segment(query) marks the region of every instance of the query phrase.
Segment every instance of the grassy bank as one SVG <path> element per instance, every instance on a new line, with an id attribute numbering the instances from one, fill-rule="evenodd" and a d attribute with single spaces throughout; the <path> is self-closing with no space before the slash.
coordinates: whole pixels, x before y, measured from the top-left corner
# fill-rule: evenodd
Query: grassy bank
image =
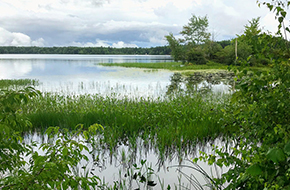
<path id="1" fill-rule="evenodd" d="M 227 66 L 226 65 L 210 62 L 204 65 L 195 65 L 191 64 L 185 65 L 180 62 L 162 62 L 158 63 L 100 63 L 100 65 L 105 66 L 116 66 L 125 67 L 132 68 L 130 67 L 139 68 L 158 69 L 165 69 L 173 71 L 177 71 L 196 70 L 226 70 L 227 68 Z"/>
<path id="2" fill-rule="evenodd" d="M 176 72 L 180 72 L 184 75 L 190 75 L 196 72 L 209 73 L 217 73 L 222 71 L 228 71 L 230 66 L 222 64 L 209 61 L 207 64 L 203 65 L 186 64 L 186 65 L 180 62 L 170 62 L 150 63 L 100 63 L 100 65 L 114 67 L 112 66 L 131 68 L 139 68 L 156 70 L 159 69 L 164 69 Z M 256 72 L 259 71 L 270 71 L 272 67 L 268 66 L 264 66 L 258 67 L 247 66 L 246 69 Z M 237 66 L 238 69 L 241 66 Z"/>

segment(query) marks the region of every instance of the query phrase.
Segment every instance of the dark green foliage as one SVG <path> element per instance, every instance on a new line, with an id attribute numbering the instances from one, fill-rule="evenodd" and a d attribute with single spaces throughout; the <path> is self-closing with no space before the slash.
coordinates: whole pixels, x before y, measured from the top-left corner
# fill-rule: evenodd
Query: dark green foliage
<path id="1" fill-rule="evenodd" d="M 27 105 L 29 101 L 36 96 L 39 96 L 39 92 L 29 87 L 19 91 L 5 90 L 0 90 L 0 126 L 1 130 L 0 137 L 0 185 L 0 189 L 6 190 L 21 189 L 41 190 L 44 189 L 96 189 L 100 187 L 100 179 L 92 174 L 92 177 L 88 176 L 84 170 L 84 176 L 74 175 L 71 168 L 77 167 L 82 159 L 88 161 L 88 157 L 82 151 L 89 151 L 86 144 L 90 142 L 87 136 L 92 135 L 96 135 L 96 130 L 103 127 L 99 125 L 91 125 L 87 132 L 78 126 L 69 132 L 66 128 L 61 130 L 57 127 L 49 127 L 46 132 L 49 138 L 48 142 L 40 144 L 33 142 L 30 144 L 24 144 L 22 137 L 22 133 L 31 129 L 32 125 L 22 114 L 22 110 L 23 106 Z M 87 141 L 85 144 L 82 140 L 75 141 L 76 137 L 83 136 Z M 45 152 L 40 155 L 36 150 L 40 149 Z M 25 156 L 30 161 L 26 161 Z"/>
<path id="2" fill-rule="evenodd" d="M 133 55 L 137 54 L 144 55 L 146 54 L 151 55 L 169 55 L 171 51 L 169 47 L 167 46 L 160 46 L 148 48 L 128 48 L 123 48 L 101 47 L 23 47 L 7 46 L 4 46 L 0 47 L 0 54 L 112 54 L 125 55 L 123 54 Z"/>
<path id="3" fill-rule="evenodd" d="M 221 51 L 222 51 L 223 47 L 219 44 L 221 43 L 211 41 L 207 41 L 202 45 L 201 46 L 205 54 L 205 57 L 210 60 L 217 61 L 218 61 L 217 53 Z"/>
<path id="4" fill-rule="evenodd" d="M 171 76 L 170 80 L 170 84 L 171 85 L 167 86 L 167 94 L 170 94 L 174 92 L 179 92 L 181 90 L 181 86 L 183 79 L 181 74 L 179 73 L 175 73 Z"/>
<path id="5" fill-rule="evenodd" d="M 229 45 L 231 45 L 231 40 L 224 40 L 216 42 L 216 43 L 220 44 L 222 48 L 224 48 Z"/>
<path id="6" fill-rule="evenodd" d="M 218 42 L 210 41 L 209 38 L 210 34 L 207 32 L 208 22 L 207 17 L 196 17 L 194 14 L 187 25 L 185 25 L 180 33 L 184 36 L 184 39 L 175 39 L 173 34 L 166 36 L 170 49 L 172 50 L 171 55 L 174 57 L 175 61 L 179 61 L 198 64 L 204 64 L 204 60 L 200 51 L 194 52 L 191 48 L 202 50 L 206 61 L 213 61 L 227 65 L 238 65 L 245 62 L 250 66 L 260 66 L 272 64 L 273 59 L 282 59 L 286 60 L 290 58 L 289 42 L 281 37 L 273 36 L 269 33 L 263 32 L 260 26 L 260 17 L 251 19 L 248 25 L 245 25 L 244 33 L 233 40 L 226 40 Z M 279 8 L 273 8 L 279 6 L 275 1 L 266 5 L 277 11 L 277 17 L 280 23 L 279 28 L 281 29 L 283 19 L 282 17 L 287 14 Z M 236 56 L 235 43 L 237 39 L 237 58 Z M 194 62 L 198 59 L 202 61 Z M 281 50 L 286 48 L 286 51 Z M 288 26 L 284 29 L 287 30 Z"/>
<path id="7" fill-rule="evenodd" d="M 289 152 L 290 148 L 290 127 L 289 123 L 290 119 L 290 89 L 290 62 L 282 56 L 272 60 L 273 66 L 272 70 L 265 72 L 253 72 L 246 69 L 238 69 L 236 72 L 239 82 L 236 86 L 237 89 L 233 95 L 229 107 L 224 112 L 227 123 L 226 127 L 239 127 L 236 133 L 233 133 L 231 138 L 235 145 L 228 151 L 223 148 L 214 147 L 214 154 L 205 155 L 200 158 L 205 160 L 210 164 L 216 163 L 219 166 L 230 166 L 230 169 L 221 176 L 221 178 L 215 179 L 216 188 L 220 188 L 224 185 L 225 189 L 272 189 L 279 190 L 290 189 L 290 164 L 289 162 L 290 156 Z M 272 1 L 272 3 L 265 3 L 271 10 L 275 7 L 274 12 L 285 17 L 284 9 L 290 5 L 288 0 L 286 5 L 278 1 Z M 287 53 L 288 49 L 281 48 L 279 54 Z M 258 37 L 264 39 L 265 35 Z"/>
<path id="8" fill-rule="evenodd" d="M 197 48 L 192 48 L 192 49 L 188 51 L 186 55 L 187 57 L 186 61 L 187 60 L 190 64 L 191 63 L 198 65 L 203 65 L 207 63 L 207 61 L 205 57 L 205 53 L 201 49 Z"/>
<path id="9" fill-rule="evenodd" d="M 186 58 L 185 57 L 186 47 L 184 45 L 180 44 L 180 41 L 176 39 L 175 38 L 171 32 L 169 35 L 165 36 L 165 37 L 169 44 L 169 46 L 171 50 L 171 56 L 173 57 L 174 61 L 185 61 Z"/>
<path id="10" fill-rule="evenodd" d="M 239 65 L 239 62 L 247 61 L 248 58 L 251 54 L 251 47 L 246 43 L 242 42 L 238 42 L 238 53 L 237 51 L 238 56 L 238 60 L 236 62 L 235 51 L 235 45 L 233 41 L 232 44 L 226 47 L 220 51 L 216 53 L 216 58 L 220 64 L 221 63 L 228 65 Z"/>

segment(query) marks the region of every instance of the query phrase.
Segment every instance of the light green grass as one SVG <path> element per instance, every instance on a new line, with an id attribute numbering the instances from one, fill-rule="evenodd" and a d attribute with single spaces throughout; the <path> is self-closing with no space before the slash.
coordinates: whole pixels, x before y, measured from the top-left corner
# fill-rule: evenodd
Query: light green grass
<path id="1" fill-rule="evenodd" d="M 165 69 L 173 71 L 195 70 L 205 70 L 209 69 L 222 70 L 226 70 L 228 66 L 220 64 L 211 62 L 205 65 L 196 65 L 190 64 L 184 65 L 180 62 L 161 62 L 159 63 L 102 63 L 99 65 L 106 66 L 117 66 L 131 68 L 138 68 L 157 69 Z"/>
<path id="2" fill-rule="evenodd" d="M 153 69 L 148 71 L 153 71 L 159 69 L 164 69 L 176 72 L 180 72 L 184 75 L 188 75 L 192 74 L 196 72 L 211 73 L 217 73 L 221 71 L 223 71 L 232 72 L 233 70 L 229 71 L 229 67 L 228 65 L 226 65 L 210 61 L 207 64 L 203 65 L 186 64 L 184 65 L 183 63 L 179 62 L 170 62 L 150 63 L 102 63 L 99 65 L 106 66 L 114 66 L 130 68 L 134 68 Z M 261 67 L 254 66 L 256 67 L 246 66 L 247 69 L 255 72 L 260 71 L 270 71 L 272 67 L 268 66 L 259 66 Z M 240 68 L 240 66 L 236 66 L 236 68 Z M 231 66 L 230 67 L 234 67 L 235 66 Z"/>

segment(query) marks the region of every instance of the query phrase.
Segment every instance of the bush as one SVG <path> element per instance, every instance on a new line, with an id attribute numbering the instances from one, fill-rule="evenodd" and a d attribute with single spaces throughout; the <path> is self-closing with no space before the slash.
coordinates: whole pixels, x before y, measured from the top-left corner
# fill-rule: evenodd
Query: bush
<path id="1" fill-rule="evenodd" d="M 205 53 L 206 58 L 210 60 L 216 61 L 217 60 L 217 56 L 216 54 L 221 51 L 223 50 L 223 48 L 219 43 L 211 41 L 209 41 L 205 42 L 202 46 L 203 50 Z"/>
<path id="2" fill-rule="evenodd" d="M 200 49 L 196 48 L 193 48 L 189 51 L 188 51 L 186 56 L 188 64 L 189 63 L 193 63 L 197 65 L 203 65 L 207 63 L 207 61 L 205 57 L 205 53 Z"/>
<path id="3" fill-rule="evenodd" d="M 215 149 L 215 154 L 205 155 L 202 157 L 210 164 L 216 163 L 219 166 L 231 166 L 229 170 L 223 174 L 220 178 L 214 180 L 217 187 L 221 187 L 227 183 L 226 189 L 272 189 L 279 190 L 290 189 L 290 127 L 289 123 L 290 117 L 289 111 L 290 107 L 290 102 L 289 98 L 290 94 L 289 88 L 290 84 L 290 62 L 276 62 L 274 68 L 269 72 L 259 72 L 255 73 L 247 70 L 240 70 L 237 75 L 240 81 L 236 86 L 238 90 L 234 92 L 228 109 L 224 110 L 224 118 L 227 122 L 226 128 L 233 128 L 238 127 L 237 132 L 232 134 L 232 139 L 234 143 L 230 153 L 223 147 Z"/>
<path id="4" fill-rule="evenodd" d="M 249 59 L 250 63 L 250 66 L 265 66 L 270 64 L 271 62 L 271 60 L 267 58 L 263 57 L 261 58 L 251 57 L 250 61 Z"/>
<path id="5" fill-rule="evenodd" d="M 222 50 L 216 53 L 217 58 L 218 62 L 228 65 L 234 64 L 236 59 L 235 56 L 235 45 L 233 42 L 231 45 L 227 46 Z M 247 59 L 251 54 L 251 46 L 250 46 L 244 42 L 238 42 L 238 60 L 241 61 L 246 61 Z"/>

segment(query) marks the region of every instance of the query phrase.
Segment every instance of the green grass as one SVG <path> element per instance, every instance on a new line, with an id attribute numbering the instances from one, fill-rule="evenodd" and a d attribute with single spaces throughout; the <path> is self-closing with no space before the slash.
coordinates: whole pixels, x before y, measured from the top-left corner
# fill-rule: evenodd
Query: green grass
<path id="1" fill-rule="evenodd" d="M 211 73 L 217 73 L 221 71 L 228 71 L 228 65 L 226 65 L 210 61 L 206 63 L 208 64 L 203 65 L 185 64 L 185 65 L 180 62 L 170 62 L 150 63 L 100 63 L 100 65 L 105 66 L 116 66 L 130 68 L 138 68 L 151 69 L 153 69 L 148 71 L 154 71 L 158 69 L 164 69 L 177 72 L 181 72 L 184 75 L 190 75 L 196 72 Z M 258 71 L 268 71 L 272 70 L 270 66 L 257 66 L 253 67 L 248 65 L 247 69 L 253 71 L 257 72 Z M 236 67 L 239 68 L 239 66 Z"/>
<path id="2" fill-rule="evenodd" d="M 46 93 L 44 96 L 33 99 L 31 103 L 26 105 L 23 109 L 23 116 L 28 117 L 36 130 L 44 130 L 50 126 L 57 126 L 69 128 L 73 127 L 81 123 L 86 128 L 92 124 L 97 123 L 103 125 L 104 129 L 99 144 L 112 150 L 116 148 L 119 143 L 132 144 L 129 146 L 136 146 L 136 139 L 141 138 L 147 146 L 155 147 L 154 149 L 162 155 L 169 150 L 179 150 L 180 154 L 187 153 L 194 150 L 196 144 L 213 140 L 219 136 L 226 133 L 223 128 L 223 114 L 221 110 L 225 106 L 228 96 L 213 94 L 204 95 L 196 93 L 189 95 L 180 95 L 174 98 L 168 98 L 163 100 L 141 99 L 129 99 L 125 98 L 121 99 L 109 97 L 104 98 L 96 95 L 90 95 L 68 96 L 55 95 Z M 180 150 L 186 150 L 185 152 Z"/>
<path id="3" fill-rule="evenodd" d="M 3 89 L 14 88 L 18 89 L 22 87 L 33 86 L 37 86 L 39 84 L 38 80 L 32 79 L 1 79 L 0 82 L 0 88 Z"/>
<path id="4" fill-rule="evenodd" d="M 125 67 L 132 68 L 130 67 L 138 68 L 157 69 L 164 69 L 176 71 L 193 70 L 206 70 L 210 69 L 219 70 L 226 70 L 227 68 L 227 66 L 226 65 L 210 62 L 209 62 L 205 65 L 196 65 L 190 64 L 184 65 L 180 62 L 161 62 L 159 63 L 102 63 L 99 65 L 106 66 L 116 66 Z"/>

